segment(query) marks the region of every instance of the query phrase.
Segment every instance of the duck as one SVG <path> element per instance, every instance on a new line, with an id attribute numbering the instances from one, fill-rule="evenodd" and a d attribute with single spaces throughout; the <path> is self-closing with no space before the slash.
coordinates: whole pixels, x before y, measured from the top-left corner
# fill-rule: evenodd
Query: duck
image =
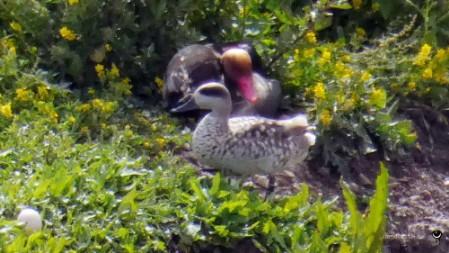
<path id="1" fill-rule="evenodd" d="M 192 139 L 192 152 L 196 159 L 202 164 L 212 168 L 231 172 L 238 175 L 251 176 L 258 174 L 265 174 L 272 175 L 276 172 L 291 168 L 305 160 L 310 146 L 314 145 L 316 137 L 312 132 L 305 115 L 300 114 L 288 119 L 276 120 L 258 116 L 231 116 L 232 110 L 232 97 L 226 86 L 217 82 L 210 82 L 202 85 L 195 90 L 192 96 L 188 101 L 177 108 L 171 109 L 177 112 L 199 108 L 210 111 L 198 124 L 193 132 Z"/>
<path id="2" fill-rule="evenodd" d="M 229 43 L 224 45 L 208 44 L 192 44 L 181 49 L 171 58 L 164 76 L 164 80 L 163 97 L 169 110 L 178 106 L 190 98 L 195 90 L 202 84 L 213 81 L 223 83 L 226 85 L 230 92 L 233 106 L 232 115 L 256 115 L 268 117 L 274 117 L 278 109 L 282 96 L 281 86 L 278 80 L 267 78 L 262 74 L 263 70 L 260 58 L 252 46 L 248 43 Z"/>

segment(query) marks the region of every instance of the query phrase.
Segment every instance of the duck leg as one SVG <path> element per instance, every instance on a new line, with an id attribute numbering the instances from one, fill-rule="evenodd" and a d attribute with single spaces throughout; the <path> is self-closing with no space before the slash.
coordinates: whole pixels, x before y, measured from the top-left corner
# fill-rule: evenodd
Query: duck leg
<path id="1" fill-rule="evenodd" d="M 275 185 L 276 181 L 274 174 L 271 174 L 271 172 L 268 176 L 268 187 L 266 189 L 264 200 L 265 201 L 266 201 L 268 196 L 273 193 L 275 189 Z"/>

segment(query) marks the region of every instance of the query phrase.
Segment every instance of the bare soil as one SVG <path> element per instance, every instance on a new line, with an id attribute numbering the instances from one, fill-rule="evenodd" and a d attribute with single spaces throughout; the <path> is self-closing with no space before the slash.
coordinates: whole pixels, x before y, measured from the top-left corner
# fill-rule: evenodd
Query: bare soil
<path id="1" fill-rule="evenodd" d="M 401 253 L 449 253 L 449 129 L 446 116 L 438 115 L 431 111 L 419 110 L 409 110 L 405 115 L 414 122 L 415 129 L 418 135 L 418 140 L 416 144 L 405 157 L 390 157 L 390 161 L 383 161 L 389 170 L 390 176 L 389 188 L 390 192 L 387 231 L 385 238 L 384 252 Z M 352 171 L 349 179 L 345 179 L 361 199 L 367 196 L 372 196 L 375 187 L 374 183 L 379 171 L 379 162 L 383 160 L 376 154 L 371 154 L 350 163 Z M 339 175 L 331 173 L 327 168 L 318 168 L 309 163 L 308 169 L 298 176 L 300 181 L 306 182 L 317 192 L 327 199 L 339 196 L 339 206 L 344 208 L 344 202 L 339 185 Z M 368 205 L 362 201 L 360 208 L 362 210 Z"/>

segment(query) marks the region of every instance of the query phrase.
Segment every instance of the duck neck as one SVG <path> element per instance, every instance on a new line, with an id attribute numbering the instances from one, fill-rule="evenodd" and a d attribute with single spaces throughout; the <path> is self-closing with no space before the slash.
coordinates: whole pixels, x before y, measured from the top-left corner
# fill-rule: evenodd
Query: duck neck
<path id="1" fill-rule="evenodd" d="M 227 109 L 219 110 L 214 110 L 207 115 L 201 122 L 209 128 L 215 128 L 215 131 L 219 131 L 223 133 L 225 133 L 229 132 L 229 130 L 228 121 L 231 113 L 231 109 L 225 108 Z"/>

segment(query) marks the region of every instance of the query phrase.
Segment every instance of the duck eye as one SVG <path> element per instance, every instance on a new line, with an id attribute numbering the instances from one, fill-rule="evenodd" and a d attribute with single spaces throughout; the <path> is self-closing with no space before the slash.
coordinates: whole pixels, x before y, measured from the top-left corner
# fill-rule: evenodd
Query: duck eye
<path id="1" fill-rule="evenodd" d="M 206 96 L 213 97 L 223 97 L 225 96 L 225 92 L 221 89 L 217 88 L 210 88 L 208 89 L 204 89 L 200 91 L 201 94 Z"/>

